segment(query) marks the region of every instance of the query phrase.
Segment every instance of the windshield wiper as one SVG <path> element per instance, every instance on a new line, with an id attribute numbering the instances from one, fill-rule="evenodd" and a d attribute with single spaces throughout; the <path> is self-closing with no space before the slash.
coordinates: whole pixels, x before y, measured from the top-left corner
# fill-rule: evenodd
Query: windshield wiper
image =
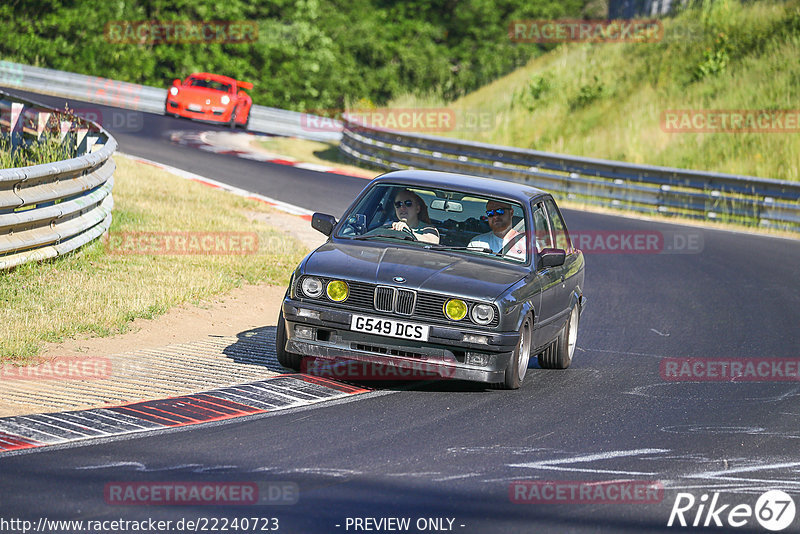
<path id="1" fill-rule="evenodd" d="M 395 239 L 402 240 L 415 241 L 414 237 L 408 236 L 403 236 L 373 235 L 364 235 L 360 236 L 353 237 L 350 239 L 359 240 L 382 239 Z"/>
<path id="2" fill-rule="evenodd" d="M 481 247 L 452 246 L 446 245 L 429 244 L 423 247 L 427 249 L 444 250 L 459 250 L 472 251 L 490 254 L 495 254 L 489 248 Z"/>

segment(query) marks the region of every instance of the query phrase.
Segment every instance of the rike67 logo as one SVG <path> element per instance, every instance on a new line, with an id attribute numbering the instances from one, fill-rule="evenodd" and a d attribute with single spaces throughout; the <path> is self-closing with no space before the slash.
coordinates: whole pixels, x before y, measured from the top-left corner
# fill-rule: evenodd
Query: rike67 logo
<path id="1" fill-rule="evenodd" d="M 715 491 L 709 500 L 709 494 L 703 494 L 698 500 L 692 493 L 678 493 L 674 502 L 667 525 L 669 527 L 675 526 L 739 528 L 751 524 L 753 517 L 764 528 L 770 531 L 781 531 L 787 528 L 794 522 L 796 511 L 795 503 L 791 496 L 781 490 L 771 490 L 762 494 L 756 501 L 754 507 L 742 502 L 736 505 L 726 504 L 719 503 L 720 494 Z"/>

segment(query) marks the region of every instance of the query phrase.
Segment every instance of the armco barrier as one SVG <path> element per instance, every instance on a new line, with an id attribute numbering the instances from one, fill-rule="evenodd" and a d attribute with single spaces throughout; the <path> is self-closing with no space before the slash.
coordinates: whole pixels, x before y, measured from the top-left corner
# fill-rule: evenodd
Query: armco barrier
<path id="1" fill-rule="evenodd" d="M 366 127 L 351 121 L 344 121 L 343 132 L 338 132 L 338 122 L 325 128 L 308 128 L 307 123 L 314 116 L 262 106 L 252 106 L 250 130 L 327 141 L 341 141 L 340 149 L 353 159 L 388 169 L 421 168 L 474 174 L 508 180 L 528 182 L 566 198 L 579 200 L 585 203 L 626 209 L 646 213 L 657 213 L 709 220 L 731 220 L 800 232 L 800 183 L 752 177 L 643 165 L 549 153 L 425 135 L 395 132 Z M 77 99 L 154 113 L 162 113 L 167 90 L 89 76 L 0 61 L 0 85 L 56 94 Z"/>
<path id="2" fill-rule="evenodd" d="M 158 114 L 164 114 L 167 89 L 135 84 L 86 75 L 36 67 L 0 60 L 0 86 L 57 95 L 68 98 L 123 108 Z M 338 122 L 334 122 L 334 127 L 323 130 L 303 127 L 309 116 L 303 113 L 284 110 L 263 106 L 254 105 L 251 110 L 248 129 L 255 132 L 298 137 L 321 141 L 338 142 L 341 138 L 341 132 L 337 131 Z M 165 86 L 169 86 L 173 80 L 165 80 Z"/>
<path id="3" fill-rule="evenodd" d="M 355 160 L 388 169 L 417 168 L 486 176 L 505 180 L 526 182 L 562 197 L 585 203 L 649 213 L 657 213 L 709 220 L 729 220 L 762 226 L 800 232 L 800 183 L 752 177 L 643 165 L 573 156 L 417 134 L 391 131 L 365 126 L 345 117 L 340 150 Z"/>
<path id="4" fill-rule="evenodd" d="M 115 166 L 112 156 L 117 146 L 115 139 L 97 124 L 0 92 L 0 133 L 13 147 L 39 140 L 48 135 L 56 135 L 61 143 L 73 143 L 77 150 L 77 157 L 53 163 L 18 168 L 0 169 L 0 269 L 7 269 L 27 262 L 46 259 L 65 254 L 103 235 L 111 224 L 113 174 Z"/>

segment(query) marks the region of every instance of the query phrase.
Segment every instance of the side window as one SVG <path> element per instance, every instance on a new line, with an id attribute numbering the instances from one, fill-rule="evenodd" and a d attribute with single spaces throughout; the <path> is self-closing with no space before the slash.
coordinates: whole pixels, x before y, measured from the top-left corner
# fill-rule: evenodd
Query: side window
<path id="1" fill-rule="evenodd" d="M 536 250 L 537 254 L 546 248 L 553 248 L 553 244 L 547 221 L 547 215 L 543 205 L 541 202 L 533 205 L 533 211 L 534 233 Z"/>
<path id="2" fill-rule="evenodd" d="M 560 213 L 552 199 L 548 198 L 545 202 L 551 225 L 555 234 L 556 248 L 562 249 L 568 251 L 572 248 L 568 232 Z"/>

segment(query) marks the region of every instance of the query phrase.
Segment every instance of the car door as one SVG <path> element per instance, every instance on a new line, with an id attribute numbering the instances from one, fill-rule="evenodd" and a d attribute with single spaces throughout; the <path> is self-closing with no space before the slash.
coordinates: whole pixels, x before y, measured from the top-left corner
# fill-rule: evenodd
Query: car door
<path id="1" fill-rule="evenodd" d="M 568 231 L 560 211 L 551 197 L 546 197 L 543 203 L 547 214 L 547 221 L 555 248 L 566 251 L 565 261 L 563 265 L 550 268 L 549 279 L 553 281 L 548 298 L 548 306 L 552 308 L 552 322 L 547 329 L 552 338 L 557 336 L 567 320 L 569 315 L 572 296 L 576 289 L 576 284 L 580 283 L 574 275 L 578 270 L 578 263 L 582 260 L 572 246 Z"/>
<path id="2" fill-rule="evenodd" d="M 540 300 L 533 336 L 533 345 L 538 349 L 549 343 L 554 336 L 553 332 L 558 330 L 554 325 L 558 311 L 558 297 L 556 292 L 560 284 L 560 272 L 557 268 L 549 267 L 545 268 L 541 266 L 541 253 L 544 249 L 555 248 L 555 243 L 550 226 L 546 209 L 543 200 L 532 201 L 533 227 L 533 242 L 532 251 L 534 255 L 532 268 L 537 279 L 537 284 L 541 289 Z"/>

